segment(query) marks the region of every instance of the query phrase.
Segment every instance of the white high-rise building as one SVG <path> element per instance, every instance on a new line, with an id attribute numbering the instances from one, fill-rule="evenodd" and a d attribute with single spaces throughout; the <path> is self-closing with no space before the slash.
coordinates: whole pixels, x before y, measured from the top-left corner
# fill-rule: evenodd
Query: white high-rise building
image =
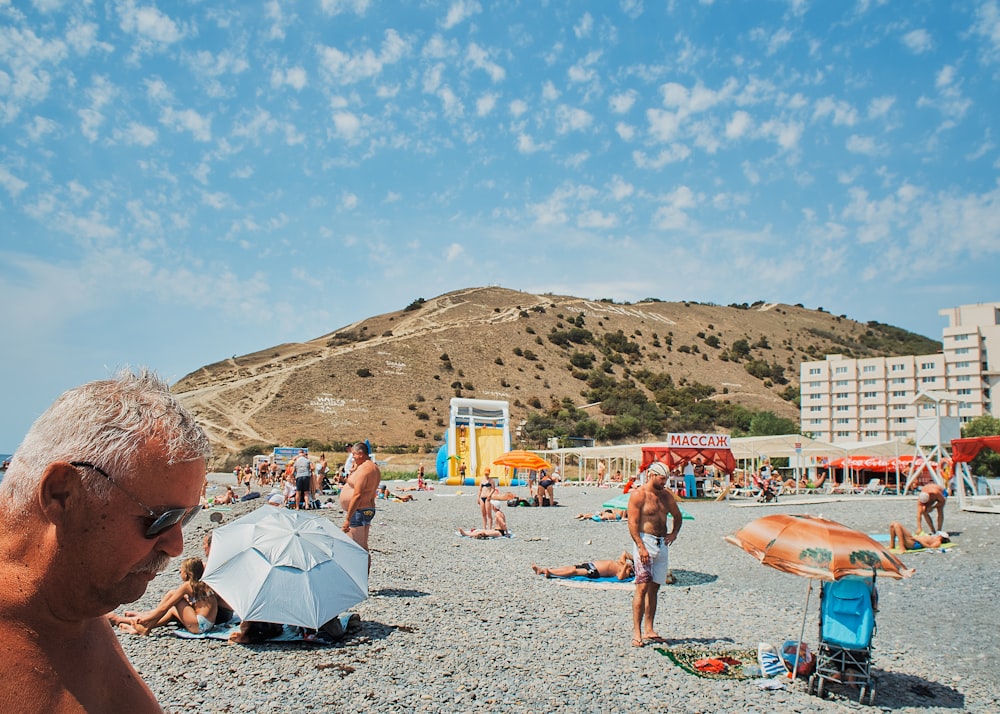
<path id="1" fill-rule="evenodd" d="M 991 391 L 1000 381 L 1000 303 L 983 303 L 940 310 L 949 321 L 942 334 L 943 352 L 930 355 L 849 359 L 839 355 L 827 355 L 824 361 L 803 362 L 800 367 L 801 431 L 818 439 L 833 442 L 873 441 L 916 438 L 917 417 L 935 417 L 935 406 L 931 404 L 916 405 L 912 402 L 920 392 L 944 392 L 955 400 L 940 402 L 940 416 L 958 417 L 962 424 L 985 413 L 1000 417 L 1000 401 L 991 400 Z"/>

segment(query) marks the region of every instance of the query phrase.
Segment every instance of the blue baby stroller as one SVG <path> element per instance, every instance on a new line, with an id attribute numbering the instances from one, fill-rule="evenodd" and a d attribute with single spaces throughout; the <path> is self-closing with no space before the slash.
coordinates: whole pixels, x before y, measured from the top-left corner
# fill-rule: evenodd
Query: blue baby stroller
<path id="1" fill-rule="evenodd" d="M 821 590 L 819 634 L 819 646 L 816 656 L 816 670 L 809 680 L 808 691 L 824 698 L 827 685 L 832 683 L 860 687 L 858 703 L 874 704 L 875 683 L 871 675 L 871 643 L 875 630 L 875 614 L 877 607 L 877 595 L 874 578 L 848 576 L 836 581 L 823 583 Z"/>

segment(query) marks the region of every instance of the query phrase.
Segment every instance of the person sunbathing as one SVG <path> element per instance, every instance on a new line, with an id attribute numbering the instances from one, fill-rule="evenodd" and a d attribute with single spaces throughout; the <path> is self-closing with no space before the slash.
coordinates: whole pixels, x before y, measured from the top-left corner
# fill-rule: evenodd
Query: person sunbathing
<path id="1" fill-rule="evenodd" d="M 951 542 L 948 534 L 940 531 L 931 535 L 914 535 L 899 522 L 890 522 L 889 530 L 890 538 L 890 549 L 896 548 L 897 538 L 904 550 L 918 550 L 924 548 L 940 548 L 943 544 Z"/>
<path id="2" fill-rule="evenodd" d="M 182 563 L 180 569 L 182 584 L 165 595 L 155 609 L 142 613 L 126 613 L 125 618 L 110 614 L 108 619 L 121 630 L 132 634 L 147 635 L 155 628 L 176 621 L 193 634 L 203 634 L 215 626 L 218 607 L 218 600 L 213 590 L 201 581 L 204 570 L 203 561 L 199 558 L 187 558 Z"/>
<path id="3" fill-rule="evenodd" d="M 627 518 L 627 510 L 606 508 L 599 513 L 581 513 L 574 517 L 578 520 L 620 521 Z"/>
<path id="4" fill-rule="evenodd" d="M 214 499 L 214 505 L 226 505 L 236 503 L 239 499 L 235 494 L 232 486 L 227 486 L 225 494 Z"/>
<path id="5" fill-rule="evenodd" d="M 547 578 L 570 578 L 580 576 L 595 579 L 606 577 L 614 577 L 621 581 L 632 577 L 634 573 L 632 557 L 626 550 L 617 560 L 598 560 L 571 566 L 562 566 L 551 568 L 544 568 L 532 563 L 531 568 L 537 575 L 543 575 Z"/>
<path id="6" fill-rule="evenodd" d="M 474 528 L 467 530 L 459 528 L 460 535 L 479 539 L 482 539 L 504 537 L 508 535 L 506 531 L 501 531 L 495 528 L 488 529 L 478 528 Z"/>

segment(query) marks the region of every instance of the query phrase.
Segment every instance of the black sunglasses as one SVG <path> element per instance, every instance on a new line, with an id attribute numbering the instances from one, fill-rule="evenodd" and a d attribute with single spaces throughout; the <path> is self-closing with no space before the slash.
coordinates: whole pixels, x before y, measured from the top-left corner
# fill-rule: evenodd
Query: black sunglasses
<path id="1" fill-rule="evenodd" d="M 150 523 L 144 535 L 148 539 L 154 538 L 164 531 L 179 523 L 184 527 L 201 511 L 202 506 L 198 505 L 187 508 L 174 508 L 158 513 L 144 504 L 116 481 L 100 467 L 88 462 L 70 462 L 71 466 L 78 468 L 86 468 L 97 472 L 113 485 L 120 490 L 134 502 L 146 511 Z"/>

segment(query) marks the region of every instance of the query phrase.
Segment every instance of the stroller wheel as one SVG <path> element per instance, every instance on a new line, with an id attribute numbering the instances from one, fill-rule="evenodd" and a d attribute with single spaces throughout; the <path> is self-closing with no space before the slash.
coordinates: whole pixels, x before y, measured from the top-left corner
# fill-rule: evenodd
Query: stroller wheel
<path id="1" fill-rule="evenodd" d="M 807 693 L 811 695 L 815 693 L 816 689 L 817 675 L 811 675 L 808 680 L 807 689 Z"/>
<path id="2" fill-rule="evenodd" d="M 868 703 L 870 706 L 874 706 L 875 696 L 875 687 L 876 686 L 872 685 L 869 691 L 869 696 Z"/>
<path id="3" fill-rule="evenodd" d="M 818 697 L 822 699 L 825 698 L 825 681 L 823 678 L 819 678 L 817 684 L 817 691 L 816 693 Z"/>
<path id="4" fill-rule="evenodd" d="M 864 705 L 866 696 L 868 691 L 866 686 L 862 685 L 860 688 L 858 703 Z"/>

